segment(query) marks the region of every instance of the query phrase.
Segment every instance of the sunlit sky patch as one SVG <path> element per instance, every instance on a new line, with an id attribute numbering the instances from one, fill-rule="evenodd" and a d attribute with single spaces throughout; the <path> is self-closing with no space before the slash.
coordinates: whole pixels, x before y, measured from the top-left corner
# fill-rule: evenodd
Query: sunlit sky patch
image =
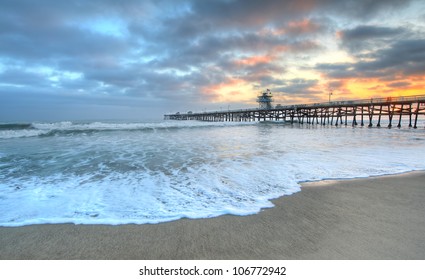
<path id="1" fill-rule="evenodd" d="M 214 110 L 222 108 L 240 108 L 255 107 L 255 97 L 262 90 L 271 89 L 277 103 L 288 104 L 327 101 L 329 89 L 333 91 L 332 99 L 336 100 L 424 94 L 425 54 L 425 2 L 418 0 L 378 0 L 374 1 L 338 0 L 275 1 L 239 0 L 123 1 L 95 0 L 84 2 L 73 0 L 65 1 L 45 0 L 39 1 L 18 0 L 2 2 L 0 14 L 0 121 L 17 120 L 95 119 L 160 119 L 163 113 L 179 111 Z"/>

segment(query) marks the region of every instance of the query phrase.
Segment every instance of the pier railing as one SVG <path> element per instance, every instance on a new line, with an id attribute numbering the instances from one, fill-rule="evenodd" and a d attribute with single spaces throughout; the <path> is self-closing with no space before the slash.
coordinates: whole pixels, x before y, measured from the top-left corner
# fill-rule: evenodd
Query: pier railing
<path id="1" fill-rule="evenodd" d="M 342 105 L 340 106 L 349 105 L 354 105 L 352 104 L 359 105 L 379 104 L 390 103 L 401 103 L 406 102 L 404 103 L 416 102 L 418 101 L 423 102 L 425 99 L 425 95 L 417 95 L 413 96 L 403 96 L 395 97 L 375 98 L 363 99 L 344 101 L 335 101 L 323 103 L 305 104 L 303 105 L 308 106 L 335 106 Z M 301 106 L 299 105 L 291 105 L 294 106 Z"/>
<path id="2" fill-rule="evenodd" d="M 366 117 L 369 121 L 368 126 L 373 126 L 373 119 L 377 118 L 377 126 L 381 126 L 381 120 L 382 116 L 388 116 L 389 126 L 391 128 L 394 115 L 399 117 L 399 121 L 397 127 L 401 126 L 402 117 L 409 117 L 409 127 L 417 128 L 418 117 L 425 114 L 425 95 L 417 95 L 415 96 L 406 96 L 364 99 L 305 104 L 299 104 L 279 106 L 269 109 L 250 108 L 244 109 L 196 112 L 169 114 L 164 115 L 164 119 L 179 120 L 223 121 L 280 121 L 304 123 L 329 124 L 334 125 L 343 124 L 347 125 L 349 119 L 353 126 L 358 124 L 358 118 L 363 127 Z M 414 125 L 412 122 L 414 116 Z"/>

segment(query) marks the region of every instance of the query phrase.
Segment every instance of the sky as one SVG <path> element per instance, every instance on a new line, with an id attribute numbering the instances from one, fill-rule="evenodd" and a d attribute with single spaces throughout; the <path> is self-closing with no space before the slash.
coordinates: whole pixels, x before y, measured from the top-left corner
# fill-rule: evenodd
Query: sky
<path id="1" fill-rule="evenodd" d="M 176 112 L 256 108 L 256 95 L 267 89 L 272 90 L 276 104 L 301 104 L 327 101 L 332 90 L 332 100 L 349 100 L 366 98 L 425 94 L 425 1 L 391 0 L 294 0 L 282 1 L 260 0 L 139 0 L 116 1 L 110 0 L 37 0 L 0 0 L 0 122 L 18 121 L 131 119 L 136 120 L 161 119 L 164 113 Z"/>

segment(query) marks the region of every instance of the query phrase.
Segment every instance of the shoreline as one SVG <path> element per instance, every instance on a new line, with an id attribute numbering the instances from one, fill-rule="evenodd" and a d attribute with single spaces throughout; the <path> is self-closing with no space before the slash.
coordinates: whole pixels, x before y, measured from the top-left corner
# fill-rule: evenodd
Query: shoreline
<path id="1" fill-rule="evenodd" d="M 303 182 L 301 191 L 291 195 L 272 200 L 275 207 L 264 209 L 257 214 L 246 216 L 238 216 L 226 215 L 213 218 L 199 219 L 182 219 L 165 223 L 137 225 L 95 225 L 49 224 L 14 227 L 0 227 L 0 259 L 191 259 L 197 260 L 202 259 L 425 259 L 425 216 L 425 171 L 415 171 L 399 174 L 350 179 Z"/>
<path id="2" fill-rule="evenodd" d="M 302 187 L 306 186 L 308 187 L 314 184 L 314 185 L 318 185 L 334 183 L 341 183 L 345 181 L 369 179 L 379 178 L 384 177 L 388 177 L 397 176 L 397 177 L 406 175 L 407 176 L 423 173 L 425 174 L 425 170 L 412 170 L 410 171 L 403 171 L 396 173 L 383 174 L 373 175 L 369 175 L 365 177 L 340 178 L 328 178 L 317 180 L 306 181 L 302 181 L 298 182 Z"/>

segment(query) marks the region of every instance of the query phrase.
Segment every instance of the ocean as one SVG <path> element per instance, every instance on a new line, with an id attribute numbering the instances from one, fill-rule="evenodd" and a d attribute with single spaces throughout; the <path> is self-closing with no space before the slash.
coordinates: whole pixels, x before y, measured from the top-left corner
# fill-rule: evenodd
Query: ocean
<path id="1" fill-rule="evenodd" d="M 156 122 L 61 122 L 45 123 L 41 122 L 17 124 L 0 123 L 0 226 L 8 226 L 53 223 L 98 224 L 140 224 L 165 222 L 185 218 L 208 218 L 226 214 L 237 215 L 255 214 L 263 209 L 273 207 L 272 199 L 301 191 L 300 182 L 330 179 L 343 179 L 401 173 L 416 170 L 425 170 L 425 129 L 364 127 L 307 125 L 266 122 L 228 123 L 219 122 L 215 123 L 191 121 L 161 121 Z"/>

